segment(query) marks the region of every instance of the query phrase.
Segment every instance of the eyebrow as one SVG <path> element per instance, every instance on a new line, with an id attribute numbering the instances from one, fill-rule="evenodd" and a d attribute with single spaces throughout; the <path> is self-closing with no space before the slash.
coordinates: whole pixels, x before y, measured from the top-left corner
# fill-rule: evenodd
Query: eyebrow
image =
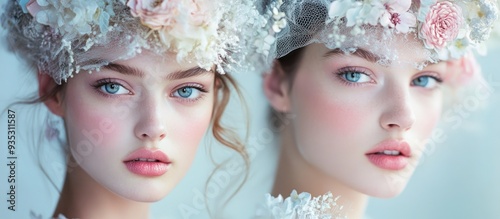
<path id="1" fill-rule="evenodd" d="M 359 48 L 357 48 L 354 52 L 348 53 L 346 53 L 342 50 L 337 48 L 329 51 L 326 53 L 325 53 L 324 57 L 326 57 L 338 55 L 345 55 L 349 54 L 350 55 L 354 55 L 364 59 L 371 62 L 375 63 L 380 60 L 381 60 L 381 57 L 373 53 L 363 49 Z"/>
<path id="2" fill-rule="evenodd" d="M 139 69 L 132 67 L 115 63 L 110 62 L 110 63 L 104 66 L 103 67 L 103 68 L 117 72 L 122 74 L 136 76 L 144 79 L 145 73 Z"/>
<path id="3" fill-rule="evenodd" d="M 166 77 L 167 80 L 177 80 L 196 76 L 209 73 L 212 73 L 212 71 L 208 71 L 205 69 L 198 67 L 194 67 L 186 70 L 178 71 L 168 74 Z"/>
<path id="4" fill-rule="evenodd" d="M 185 70 L 176 71 L 169 74 L 164 78 L 167 80 L 177 80 L 190 77 L 197 76 L 202 74 L 211 73 L 211 71 L 208 71 L 199 67 L 195 67 Z M 132 67 L 125 65 L 110 62 L 107 66 L 106 64 L 104 67 L 105 68 L 122 74 L 136 76 L 142 78 L 144 78 L 146 74 L 141 70 L 137 68 Z"/>

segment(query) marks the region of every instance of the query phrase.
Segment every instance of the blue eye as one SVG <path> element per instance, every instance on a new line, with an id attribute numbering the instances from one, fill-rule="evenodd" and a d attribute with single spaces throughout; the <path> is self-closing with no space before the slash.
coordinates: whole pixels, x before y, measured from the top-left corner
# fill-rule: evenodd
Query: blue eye
<path id="1" fill-rule="evenodd" d="M 414 86 L 417 86 L 427 88 L 433 88 L 437 86 L 441 81 L 434 77 L 430 76 L 420 76 L 413 80 L 411 84 Z"/>
<path id="2" fill-rule="evenodd" d="M 177 90 L 178 93 L 180 97 L 187 98 L 193 93 L 193 88 L 189 87 L 183 87 L 185 88 L 181 88 Z"/>
<path id="3" fill-rule="evenodd" d="M 199 97 L 200 97 L 201 93 L 199 88 L 189 86 L 185 86 L 178 89 L 174 92 L 173 96 L 182 98 L 187 99 L 195 99 Z"/>
<path id="4" fill-rule="evenodd" d="M 371 80 L 369 76 L 364 73 L 360 72 L 352 71 L 347 71 L 349 72 L 344 72 L 340 74 L 342 78 L 349 82 L 354 83 L 359 83 L 368 82 Z"/>
<path id="5" fill-rule="evenodd" d="M 125 88 L 121 85 L 117 83 L 109 82 L 108 82 L 99 86 L 101 90 L 102 91 L 108 94 L 127 94 L 131 92 Z"/>

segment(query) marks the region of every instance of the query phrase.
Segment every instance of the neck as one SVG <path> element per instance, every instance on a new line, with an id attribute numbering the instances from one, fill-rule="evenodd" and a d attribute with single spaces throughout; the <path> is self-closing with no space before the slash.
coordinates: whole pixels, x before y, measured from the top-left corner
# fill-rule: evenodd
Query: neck
<path id="1" fill-rule="evenodd" d="M 303 192 L 309 192 L 313 198 L 324 194 L 328 192 L 332 193 L 334 197 L 340 196 L 336 203 L 343 207 L 342 212 L 335 212 L 334 214 L 346 215 L 348 219 L 359 219 L 363 218 L 367 200 L 367 195 L 354 190 L 318 169 L 307 162 L 300 154 L 298 150 L 292 134 L 288 126 L 281 133 L 281 149 L 276 179 L 273 188 L 272 195 L 276 196 L 281 194 L 284 198 L 288 197 L 292 190 L 296 189 L 298 193 Z M 332 167 L 335 168 L 342 168 L 340 167 Z"/>
<path id="2" fill-rule="evenodd" d="M 68 218 L 108 218 L 112 219 L 143 218 L 149 218 L 149 203 L 142 203 L 126 199 L 115 194 L 102 186 L 93 179 L 79 166 L 67 173 L 59 201 L 53 216 L 56 218 L 60 214 L 61 214 Z"/>

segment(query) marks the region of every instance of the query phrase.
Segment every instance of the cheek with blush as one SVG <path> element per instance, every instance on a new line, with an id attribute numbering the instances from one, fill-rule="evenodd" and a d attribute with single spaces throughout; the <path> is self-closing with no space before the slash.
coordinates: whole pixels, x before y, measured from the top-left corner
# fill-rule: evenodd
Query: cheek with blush
<path id="1" fill-rule="evenodd" d="M 437 113 L 437 110 L 436 113 L 425 113 L 419 120 L 418 128 L 419 132 L 419 138 L 420 136 L 423 140 L 432 136 L 432 133 L 436 126 L 440 118 L 440 113 Z"/>
<path id="2" fill-rule="evenodd" d="M 325 83 L 326 79 L 318 80 L 310 80 L 313 76 L 309 77 L 297 78 L 296 83 L 292 89 L 290 98 L 292 107 L 291 111 L 293 118 L 292 125 L 297 146 L 300 153 L 307 161 L 313 163 L 319 168 L 327 172 L 336 171 L 332 167 L 340 165 L 344 166 L 355 160 L 363 159 L 365 148 L 362 147 L 368 144 L 360 136 L 370 136 L 373 132 L 373 124 L 377 124 L 373 115 L 370 97 L 365 98 L 357 93 L 353 94 L 345 91 L 348 89 L 338 87 L 339 85 L 333 83 L 332 81 Z"/>
<path id="3" fill-rule="evenodd" d="M 110 153 L 119 155 L 122 150 L 124 154 L 129 147 L 138 146 L 140 145 L 131 145 L 133 141 L 130 141 L 134 134 L 131 131 L 123 130 L 131 126 L 126 124 L 127 120 L 122 120 L 114 118 L 113 115 L 108 115 L 100 113 L 91 109 L 86 109 L 83 107 L 76 109 L 70 109 L 73 113 L 67 115 L 66 122 L 68 129 L 68 139 L 72 149 L 74 158 L 78 161 L 83 162 L 93 157 L 110 156 Z"/>
<path id="4" fill-rule="evenodd" d="M 441 117 L 442 112 L 443 108 L 443 97 L 441 91 L 437 91 L 432 95 L 418 98 L 416 103 L 414 103 L 414 111 L 416 115 L 416 125 L 419 132 L 419 137 L 425 138 L 429 137 L 433 129 L 434 129 Z"/>
<path id="5" fill-rule="evenodd" d="M 213 99 L 207 98 L 197 105 L 189 108 L 184 108 L 181 110 L 176 110 L 175 115 L 169 116 L 167 128 L 171 132 L 167 134 L 167 138 L 170 137 L 172 142 L 176 148 L 180 148 L 179 153 L 185 154 L 185 156 L 194 156 L 196 150 L 202 138 L 206 132 L 209 126 L 212 114 Z"/>
<path id="6" fill-rule="evenodd" d="M 84 74 L 76 77 L 69 81 L 65 96 L 64 108 L 65 113 L 64 118 L 68 131 L 68 140 L 71 145 L 77 145 L 82 141 L 89 141 L 94 147 L 99 146 L 113 147 L 116 143 L 112 143 L 118 139 L 124 139 L 133 134 L 131 130 L 126 130 L 126 128 L 132 126 L 126 118 L 130 118 L 133 108 L 129 105 L 134 101 L 123 101 L 116 99 L 103 97 L 91 88 L 85 80 L 85 76 L 90 77 Z"/>
<path id="7" fill-rule="evenodd" d="M 179 147 L 190 147 L 197 146 L 199 141 L 202 137 L 208 127 L 209 119 L 204 118 L 200 118 L 200 115 L 188 117 L 184 115 L 180 115 L 176 119 L 170 120 L 172 121 L 169 125 L 170 134 L 167 132 L 167 138 L 170 137 L 176 141 Z"/>
<path id="8" fill-rule="evenodd" d="M 335 89 L 333 83 L 327 84 L 312 81 L 311 83 L 305 78 L 296 83 L 292 95 L 292 105 L 293 109 L 292 113 L 296 114 L 297 125 L 305 130 L 311 130 L 327 132 L 331 136 L 341 136 L 346 137 L 354 135 L 359 135 L 359 131 L 363 129 L 362 124 L 366 123 L 370 108 L 364 100 L 359 98 L 353 98 L 353 95 L 345 94 L 339 89 Z"/>
<path id="9" fill-rule="evenodd" d="M 442 109 L 438 102 L 438 104 L 428 104 L 427 107 L 420 107 L 416 119 L 416 121 L 413 128 L 415 140 L 419 143 L 419 148 L 415 152 L 420 152 L 419 155 L 420 156 L 426 151 L 433 151 L 434 149 L 429 147 L 434 147 L 444 140 L 446 136 L 442 130 L 437 130 L 435 129 L 438 122 L 441 117 L 441 111 Z"/>

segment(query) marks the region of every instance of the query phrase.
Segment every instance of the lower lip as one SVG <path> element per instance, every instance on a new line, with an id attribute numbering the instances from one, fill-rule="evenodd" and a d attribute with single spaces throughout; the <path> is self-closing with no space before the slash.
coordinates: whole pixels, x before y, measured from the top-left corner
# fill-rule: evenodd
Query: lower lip
<path id="1" fill-rule="evenodd" d="M 367 156 L 371 163 L 372 163 L 378 167 L 383 169 L 392 170 L 400 170 L 406 167 L 408 163 L 408 157 L 402 156 L 401 155 L 397 156 L 388 155 L 382 154 L 368 154 Z"/>
<path id="2" fill-rule="evenodd" d="M 160 176 L 164 174 L 168 171 L 170 164 L 166 163 L 159 162 L 155 162 L 133 161 L 127 161 L 129 162 L 125 162 L 125 164 L 128 170 L 138 175 L 147 176 L 149 177 Z"/>

